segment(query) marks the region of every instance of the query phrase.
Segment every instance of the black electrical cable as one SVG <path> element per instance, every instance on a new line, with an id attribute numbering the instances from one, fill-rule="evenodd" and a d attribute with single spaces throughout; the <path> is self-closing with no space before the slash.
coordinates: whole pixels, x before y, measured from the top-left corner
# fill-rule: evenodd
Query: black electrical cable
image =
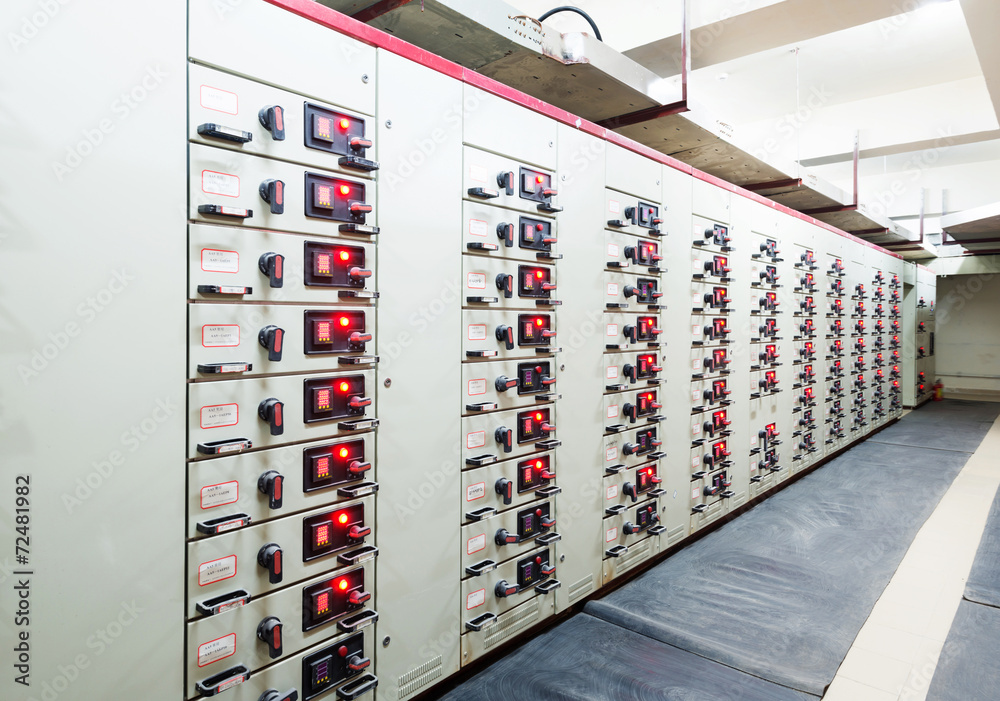
<path id="1" fill-rule="evenodd" d="M 572 6 L 560 6 L 544 13 L 538 18 L 539 22 L 543 21 L 554 14 L 567 11 L 574 12 L 582 16 L 589 24 L 593 30 L 596 38 L 603 42 L 602 36 L 595 22 L 586 12 L 579 8 Z"/>

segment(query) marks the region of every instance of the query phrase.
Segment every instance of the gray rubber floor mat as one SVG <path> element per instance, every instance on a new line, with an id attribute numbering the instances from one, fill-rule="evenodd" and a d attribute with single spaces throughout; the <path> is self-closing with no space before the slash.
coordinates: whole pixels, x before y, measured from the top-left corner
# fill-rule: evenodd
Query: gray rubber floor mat
<path id="1" fill-rule="evenodd" d="M 814 701 L 819 698 L 779 686 L 581 613 L 531 641 L 441 698 L 447 701 Z"/>
<path id="2" fill-rule="evenodd" d="M 919 529 L 970 456 L 965 452 L 933 451 L 907 446 L 868 443 L 855 448 L 601 600 L 590 602 L 585 609 L 591 615 L 767 680 L 816 695 L 822 695 Z"/>
<path id="3" fill-rule="evenodd" d="M 986 421 L 993 422 L 1000 414 L 1000 402 L 989 402 L 946 399 L 939 402 L 932 401 L 911 412 L 903 418 L 908 421 L 915 420 L 930 420 L 947 418 L 948 422 L 957 421 Z"/>
<path id="4" fill-rule="evenodd" d="M 1000 667 L 996 663 L 1000 655 L 1000 609 L 962 600 L 943 648 L 926 697 L 927 701 L 995 701 L 1000 698 Z"/>
<path id="5" fill-rule="evenodd" d="M 929 422 L 925 420 L 906 420 L 910 417 L 906 417 L 898 423 L 882 431 L 870 439 L 869 443 L 895 444 L 940 450 L 958 451 L 970 453 L 974 452 L 993 424 L 993 421 L 970 420 L 959 421 L 943 418 L 938 422 Z"/>
<path id="6" fill-rule="evenodd" d="M 998 492 L 992 504 L 982 536 L 965 589 L 965 599 L 995 607 L 1000 607 L 1000 492 Z"/>

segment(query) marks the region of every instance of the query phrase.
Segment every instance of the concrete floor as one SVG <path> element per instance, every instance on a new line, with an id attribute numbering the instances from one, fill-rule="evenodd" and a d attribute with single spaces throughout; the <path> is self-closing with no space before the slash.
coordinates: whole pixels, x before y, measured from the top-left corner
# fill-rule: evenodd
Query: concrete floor
<path id="1" fill-rule="evenodd" d="M 824 699 L 828 701 L 923 701 L 963 593 L 991 506 L 1000 482 L 1000 419 L 998 419 L 919 532 L 841 666 Z"/>

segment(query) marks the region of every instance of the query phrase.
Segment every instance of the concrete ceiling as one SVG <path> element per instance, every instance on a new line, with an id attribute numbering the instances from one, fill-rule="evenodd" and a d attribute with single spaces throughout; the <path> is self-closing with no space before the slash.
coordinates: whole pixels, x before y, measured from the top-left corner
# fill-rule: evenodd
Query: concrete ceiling
<path id="1" fill-rule="evenodd" d="M 1000 30 L 1000 0 L 690 0 L 693 50 L 689 97 L 732 126 L 742 143 L 758 143 L 762 153 L 780 160 L 798 160 L 846 191 L 852 189 L 850 162 L 855 133 L 860 135 L 861 158 L 860 194 L 885 202 L 888 215 L 915 231 L 920 202 L 935 202 L 928 208 L 952 212 L 986 205 L 997 199 L 995 187 L 983 181 L 1000 172 Z M 665 77 L 677 73 L 682 0 L 578 0 L 575 4 L 589 13 L 601 29 L 606 43 Z M 585 21 L 573 13 L 559 13 L 545 22 L 561 31 L 590 31 Z M 540 0 L 508 0 L 527 14 L 536 17 L 557 4 Z M 895 188 L 905 181 L 906 196 L 886 197 L 882 190 Z"/>

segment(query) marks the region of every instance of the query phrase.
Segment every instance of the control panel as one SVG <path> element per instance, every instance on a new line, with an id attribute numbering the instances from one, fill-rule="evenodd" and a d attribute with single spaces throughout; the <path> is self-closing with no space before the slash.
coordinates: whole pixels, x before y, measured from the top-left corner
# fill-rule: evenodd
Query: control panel
<path id="1" fill-rule="evenodd" d="M 55 624 L 45 611 L 38 615 L 50 646 L 34 667 L 39 680 L 58 678 L 43 659 L 73 660 L 79 644 L 133 596 L 144 613 L 100 661 L 102 669 L 132 670 L 141 656 L 144 675 L 81 674 L 69 695 L 162 701 L 281 701 L 339 699 L 408 701 L 495 655 L 747 507 L 879 429 L 934 394 L 935 282 L 932 272 L 676 163 L 535 102 L 528 105 L 480 77 L 473 85 L 399 52 L 395 41 L 377 32 L 358 39 L 343 18 L 317 2 L 290 13 L 286 0 L 188 1 L 186 13 L 157 4 L 141 11 L 159 19 L 147 51 L 130 38 L 127 64 L 166 62 L 169 80 L 82 165 L 64 208 L 38 209 L 48 228 L 81 232 L 52 262 L 77 289 L 90 290 L 112 264 L 129 287 L 30 382 L 2 388 L 25 405 L 24 434 L 47 466 L 58 460 L 45 439 L 54 424 L 70 426 L 67 440 L 108 446 L 83 462 L 119 468 L 96 489 L 83 475 L 71 509 L 80 532 L 92 533 L 92 547 L 62 551 L 45 518 L 32 521 L 60 561 L 133 568 L 89 593 L 88 606 Z M 145 202 L 156 191 L 156 217 L 96 219 L 74 193 L 115 181 L 115 202 Z M 65 386 L 88 388 L 100 410 L 71 416 L 36 402 Z M 135 345 L 134 326 L 150 319 L 173 331 L 134 354 L 106 350 Z M 68 470 L 57 491 L 40 479 L 35 504 L 70 505 L 62 493 L 78 476 Z M 67 582 L 37 579 L 48 601 L 69 601 Z M 158 503 L 154 529 L 144 521 L 150 495 Z M 110 523 L 143 523 L 143 528 L 107 528 Z M 35 321 L 14 309 L 22 327 Z"/>

